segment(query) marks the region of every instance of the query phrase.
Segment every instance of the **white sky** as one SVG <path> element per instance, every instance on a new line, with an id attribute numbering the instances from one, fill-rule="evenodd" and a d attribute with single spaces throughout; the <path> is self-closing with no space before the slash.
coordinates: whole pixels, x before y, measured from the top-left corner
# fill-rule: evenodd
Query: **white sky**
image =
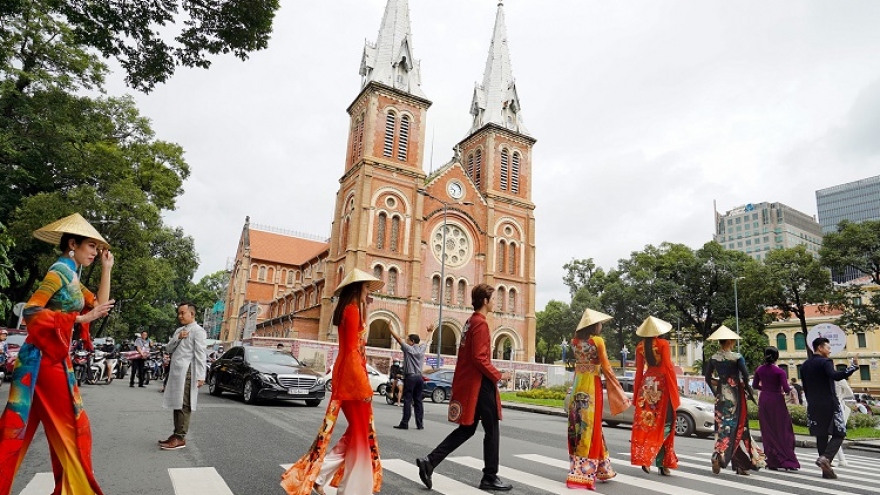
<path id="1" fill-rule="evenodd" d="M 525 124 L 535 138 L 532 199 L 537 206 L 537 305 L 541 310 L 549 299 L 569 300 L 561 266 L 572 258 L 592 258 L 606 270 L 646 245 L 670 241 L 700 247 L 713 234 L 713 199 L 721 212 L 749 202 L 778 201 L 815 216 L 815 189 L 880 174 L 880 1 L 674 1 L 508 0 L 505 5 L 509 44 Z M 364 40 L 375 41 L 386 0 L 283 1 L 269 46 L 243 63 L 230 56 L 217 58 L 210 70 L 184 69 L 149 95 L 134 94 L 142 113 L 152 119 L 157 138 L 182 144 L 192 171 L 176 210 L 165 219 L 194 237 L 201 261 L 197 277 L 222 269 L 234 255 L 246 214 L 254 222 L 328 237 L 339 176 L 343 170 L 349 120 L 345 110 L 360 90 L 359 66 Z M 468 110 L 475 81 L 481 81 L 496 11 L 496 0 L 410 0 L 415 57 L 421 60 L 423 89 L 433 104 L 428 113 L 427 140 L 434 136 L 434 168 L 444 164 L 471 124 Z M 129 92 L 117 74 L 108 85 L 109 94 Z"/>

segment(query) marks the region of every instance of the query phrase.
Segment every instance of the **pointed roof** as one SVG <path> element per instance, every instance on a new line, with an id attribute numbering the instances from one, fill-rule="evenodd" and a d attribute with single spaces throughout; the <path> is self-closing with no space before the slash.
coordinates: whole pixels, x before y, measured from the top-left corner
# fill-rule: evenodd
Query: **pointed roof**
<path id="1" fill-rule="evenodd" d="M 408 0 L 388 0 L 376 43 L 366 42 L 359 73 L 363 76 L 362 87 L 366 87 L 369 82 L 375 81 L 421 98 L 426 98 L 420 86 L 420 63 L 414 59 L 408 4 Z"/>
<path id="2" fill-rule="evenodd" d="M 484 73 L 483 83 L 475 87 L 470 113 L 474 116 L 471 135 L 489 123 L 498 125 L 524 135 L 529 135 L 528 131 L 523 124 L 520 112 L 520 104 L 512 72 L 503 7 L 503 3 L 499 1 L 494 29 Z"/>

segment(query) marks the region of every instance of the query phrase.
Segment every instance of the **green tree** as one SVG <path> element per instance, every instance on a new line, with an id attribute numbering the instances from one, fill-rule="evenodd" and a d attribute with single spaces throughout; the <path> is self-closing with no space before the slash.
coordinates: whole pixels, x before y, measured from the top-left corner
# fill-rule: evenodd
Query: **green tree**
<path id="1" fill-rule="evenodd" d="M 561 358 L 561 345 L 564 340 L 569 343 L 574 330 L 580 318 L 580 314 L 576 315 L 569 304 L 562 301 L 550 300 L 542 311 L 538 311 L 536 315 L 536 336 L 539 342 L 544 341 L 543 353 L 535 356 L 536 361 L 547 362 L 553 362 Z"/>
<path id="2" fill-rule="evenodd" d="M 220 270 L 205 276 L 201 278 L 199 282 L 190 286 L 185 299 L 194 303 L 200 312 L 212 308 L 216 302 L 224 299 L 230 279 L 230 273 L 225 270 Z"/>
<path id="3" fill-rule="evenodd" d="M 848 268 L 855 270 L 870 278 L 871 284 L 880 285 L 880 221 L 869 221 L 858 223 L 843 221 L 838 226 L 837 231 L 825 234 L 820 252 L 822 264 L 836 271 L 843 271 Z M 880 292 L 875 290 L 870 292 L 866 290 L 865 284 L 851 283 L 837 289 L 837 300 L 844 313 L 838 321 L 839 326 L 851 331 L 859 332 L 873 329 L 880 325 Z"/>
<path id="4" fill-rule="evenodd" d="M 10 281 L 15 275 L 12 264 L 8 257 L 8 251 L 14 244 L 13 240 L 6 232 L 6 227 L 0 222 L 0 291 L 10 285 Z M 7 312 L 11 306 L 11 302 L 6 295 L 0 292 L 0 321 L 4 321 L 7 316 Z"/>

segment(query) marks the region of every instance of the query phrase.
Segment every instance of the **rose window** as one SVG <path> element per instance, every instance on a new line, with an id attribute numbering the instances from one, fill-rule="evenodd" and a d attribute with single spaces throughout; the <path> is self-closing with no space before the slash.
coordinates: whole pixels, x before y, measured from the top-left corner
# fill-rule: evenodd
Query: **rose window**
<path id="1" fill-rule="evenodd" d="M 446 225 L 446 240 L 444 248 L 442 225 L 437 227 L 432 235 L 431 240 L 432 250 L 437 260 L 442 262 L 441 253 L 445 256 L 446 266 L 453 267 L 458 267 L 463 265 L 470 260 L 471 254 L 471 243 L 465 231 L 461 228 L 455 225 Z"/>

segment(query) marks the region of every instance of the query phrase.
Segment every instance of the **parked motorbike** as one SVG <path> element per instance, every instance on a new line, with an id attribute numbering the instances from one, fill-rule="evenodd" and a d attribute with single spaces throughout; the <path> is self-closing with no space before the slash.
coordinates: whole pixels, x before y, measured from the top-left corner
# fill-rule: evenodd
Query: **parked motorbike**
<path id="1" fill-rule="evenodd" d="M 84 380 L 86 380 L 89 370 L 89 361 L 90 353 L 86 350 L 83 349 L 74 351 L 72 361 L 74 376 L 78 386 L 81 386 Z"/>
<path id="2" fill-rule="evenodd" d="M 87 383 L 91 384 L 95 384 L 100 380 L 104 380 L 109 384 L 112 379 L 111 371 L 106 368 L 105 353 L 100 350 L 96 350 L 91 361 L 89 368 L 89 373 L 87 379 Z"/>
<path id="3" fill-rule="evenodd" d="M 148 384 L 150 380 L 164 381 L 164 368 L 162 365 L 162 351 L 154 351 L 145 362 L 145 376 L 144 383 Z"/>
<path id="4" fill-rule="evenodd" d="M 390 379 L 387 383 L 385 387 L 385 396 L 387 404 L 391 405 L 396 404 L 399 400 L 398 396 L 399 394 L 398 387 L 396 387 L 393 379 Z"/>

